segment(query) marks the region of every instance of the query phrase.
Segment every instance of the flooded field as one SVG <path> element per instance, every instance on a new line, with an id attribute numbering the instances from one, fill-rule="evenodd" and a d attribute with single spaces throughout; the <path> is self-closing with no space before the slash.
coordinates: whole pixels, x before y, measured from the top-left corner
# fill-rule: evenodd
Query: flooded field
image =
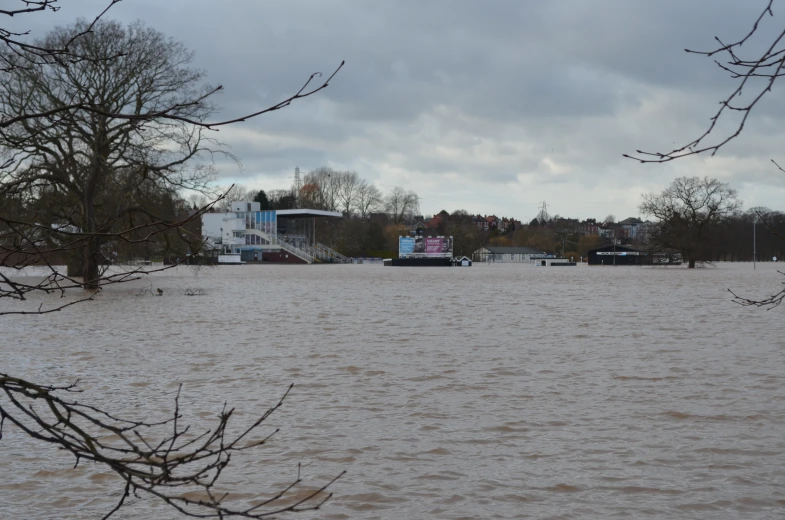
<path id="1" fill-rule="evenodd" d="M 714 269 L 600 268 L 537 268 L 527 265 L 476 265 L 471 268 L 390 268 L 356 265 L 312 266 L 244 266 L 178 271 L 106 290 L 98 299 L 46 316 L 0 317 L 0 370 L 51 384 L 81 380 L 84 399 L 132 417 L 170 413 L 178 383 L 182 383 L 185 418 L 204 430 L 226 402 L 240 410 L 238 425 L 247 424 L 278 398 L 292 381 L 296 386 L 283 408 L 269 419 L 270 428 L 282 428 L 272 443 L 237 459 L 238 471 L 228 477 L 232 490 L 246 498 L 294 478 L 300 461 L 308 486 L 318 485 L 343 470 L 349 472 L 332 488 L 336 495 L 320 512 L 304 518 L 339 518 L 780 519 L 785 515 L 785 307 L 769 311 L 733 305 L 727 288 L 760 298 L 780 289 L 783 278 L 772 264 L 720 264 Z M 52 448 L 36 445 L 9 427 L 0 444 L 0 518 L 99 518 L 111 508 L 123 487 L 115 478 L 84 466 L 72 470 L 74 460 Z M 135 500 L 118 518 L 178 518 L 171 510 L 149 499 Z M 204 296 L 183 296 L 186 288 L 204 290 Z M 161 298 L 138 288 L 162 289 Z"/>

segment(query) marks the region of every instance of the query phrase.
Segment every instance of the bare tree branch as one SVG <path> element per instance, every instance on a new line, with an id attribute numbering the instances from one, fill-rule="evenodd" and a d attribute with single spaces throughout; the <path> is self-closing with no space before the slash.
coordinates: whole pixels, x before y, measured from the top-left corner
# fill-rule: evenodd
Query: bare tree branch
<path id="1" fill-rule="evenodd" d="M 776 293 L 766 298 L 759 300 L 738 296 L 732 289 L 727 289 L 733 297 L 733 302 L 746 307 L 750 306 L 767 308 L 768 311 L 780 305 L 785 299 L 785 288 Z M 785 275 L 785 272 L 778 271 L 780 274 Z"/>
<path id="2" fill-rule="evenodd" d="M 60 47 L 49 47 L 26 43 L 17 38 L 27 36 L 30 32 L 15 33 L 0 27 L 0 42 L 4 43 L 6 48 L 18 57 L 22 58 L 26 63 L 22 64 L 9 61 L 4 56 L 0 56 L 0 62 L 6 65 L 0 65 L 0 71 L 10 71 L 21 66 L 32 66 L 41 65 L 50 60 L 64 66 L 82 61 L 90 61 L 94 58 L 72 52 L 69 47 L 78 39 L 92 32 L 94 25 L 116 4 L 123 0 L 112 0 L 105 9 L 97 15 L 89 25 L 82 31 L 74 35 L 70 40 Z M 19 0 L 27 7 L 14 10 L 0 10 L 0 14 L 12 17 L 23 14 L 27 14 L 49 10 L 56 12 L 61 8 L 55 5 L 59 0 L 42 0 L 38 1 L 26 0 Z M 111 59 L 122 56 L 121 52 L 109 58 Z"/>
<path id="3" fill-rule="evenodd" d="M 177 121 L 208 129 L 215 129 L 219 127 L 246 121 L 267 113 L 285 108 L 295 101 L 306 98 L 328 87 L 329 83 L 344 65 L 346 61 L 342 61 L 339 65 L 325 81 L 316 87 L 307 89 L 315 78 L 323 76 L 321 72 L 314 72 L 296 93 L 274 104 L 255 112 L 228 120 L 211 122 L 178 115 L 179 111 L 188 108 L 201 106 L 206 100 L 224 88 L 221 84 L 199 97 L 184 103 L 173 104 L 160 110 L 135 114 L 105 111 L 95 104 L 82 102 L 59 106 L 49 110 L 22 114 L 12 117 L 0 119 L 0 128 L 4 128 L 29 119 L 46 119 L 65 112 L 82 111 L 116 119 L 122 119 L 131 121 L 162 120 L 168 120 Z"/>
<path id="4" fill-rule="evenodd" d="M 65 386 L 41 385 L 0 373 L 0 388 L 7 402 L 0 401 L 0 440 L 6 420 L 32 438 L 54 445 L 74 456 L 76 465 L 83 461 L 93 461 L 113 471 L 125 484 L 120 500 L 103 518 L 108 518 L 120 509 L 129 495 L 148 494 L 161 500 L 186 516 L 201 518 L 224 518 L 229 516 L 254 519 L 265 518 L 288 512 L 298 512 L 318 509 L 332 496 L 326 490 L 346 472 L 338 475 L 300 498 L 295 498 L 289 493 L 303 482 L 299 469 L 296 479 L 276 492 L 269 498 L 245 504 L 224 502 L 228 494 L 216 492 L 220 478 L 234 454 L 268 443 L 278 430 L 259 436 L 258 431 L 272 414 L 281 407 L 292 389 L 292 384 L 277 402 L 251 423 L 234 434 L 229 433 L 229 425 L 235 410 L 225 406 L 213 428 L 197 433 L 179 423 L 182 416 L 179 403 L 182 386 L 178 389 L 173 413 L 168 419 L 156 422 L 120 418 L 97 407 L 61 397 L 57 394 L 78 392 L 76 383 Z"/>
<path id="5" fill-rule="evenodd" d="M 768 0 L 767 5 L 755 21 L 750 31 L 741 39 L 727 45 L 718 37 L 714 37 L 720 46 L 712 51 L 693 51 L 685 48 L 686 52 L 710 57 L 723 70 L 730 73 L 732 79 L 740 80 L 729 96 L 720 102 L 720 107 L 710 120 L 710 125 L 704 133 L 694 140 L 667 153 L 636 150 L 636 155 L 623 154 L 624 156 L 645 163 L 662 163 L 685 157 L 709 152 L 712 157 L 724 146 L 739 136 L 743 130 L 750 114 L 767 93 L 771 92 L 775 82 L 785 74 L 785 29 L 777 33 L 763 51 L 750 58 L 743 58 L 738 53 L 743 45 L 749 41 L 759 30 L 765 17 L 774 17 L 772 6 L 774 0 Z M 741 113 L 742 117 L 732 132 L 711 144 L 704 143 L 714 131 L 724 115 L 729 113 Z M 742 96 L 748 86 L 756 89 L 750 101 L 742 101 Z M 754 86 L 753 81 L 756 77 L 766 80 L 759 86 Z M 722 62 L 714 56 L 727 54 L 727 61 Z"/>

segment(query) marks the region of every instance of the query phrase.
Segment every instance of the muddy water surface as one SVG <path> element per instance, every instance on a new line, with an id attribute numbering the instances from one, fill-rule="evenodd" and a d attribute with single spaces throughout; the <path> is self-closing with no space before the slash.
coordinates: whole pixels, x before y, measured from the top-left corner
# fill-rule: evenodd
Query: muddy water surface
<path id="1" fill-rule="evenodd" d="M 170 410 L 177 385 L 182 382 L 186 420 L 206 429 L 225 401 L 239 410 L 238 425 L 245 424 L 277 399 L 292 381 L 296 388 L 269 424 L 282 429 L 271 444 L 240 457 L 228 483 L 242 500 L 293 477 L 300 462 L 308 485 L 316 485 L 344 469 L 349 472 L 334 486 L 335 498 L 319 513 L 305 518 L 680 518 L 785 518 L 785 307 L 766 312 L 732 305 L 728 287 L 759 297 L 777 289 L 782 278 L 771 265 L 720 265 L 716 269 L 578 268 L 537 268 L 526 265 L 476 265 L 470 269 L 390 268 L 375 266 L 243 266 L 179 272 L 153 277 L 151 287 L 164 290 L 161 298 L 138 292 L 147 282 L 109 288 L 96 300 L 44 317 L 0 317 L 0 370 L 55 384 L 80 379 L 86 399 L 127 415 L 163 417 Z M 121 486 L 113 477 L 83 465 L 75 469 L 69 456 L 32 443 L 8 427 L 0 445 L 0 518 L 100 518 L 119 496 Z M 171 511 L 148 499 L 134 499 L 118 518 L 178 518 Z M 187 297 L 181 292 L 188 287 L 203 289 L 205 296 Z"/>

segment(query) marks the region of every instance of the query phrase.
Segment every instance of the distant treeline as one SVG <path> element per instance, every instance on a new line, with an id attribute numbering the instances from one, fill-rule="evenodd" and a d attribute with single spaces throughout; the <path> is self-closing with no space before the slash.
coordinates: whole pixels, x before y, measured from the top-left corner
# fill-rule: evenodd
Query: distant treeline
<path id="1" fill-rule="evenodd" d="M 753 261 L 753 242 L 754 242 L 758 261 L 770 261 L 775 257 L 782 261 L 785 251 L 785 214 L 762 208 L 758 209 L 734 216 L 721 223 L 712 226 L 709 230 L 707 239 L 700 253 L 700 258 L 707 261 Z"/>

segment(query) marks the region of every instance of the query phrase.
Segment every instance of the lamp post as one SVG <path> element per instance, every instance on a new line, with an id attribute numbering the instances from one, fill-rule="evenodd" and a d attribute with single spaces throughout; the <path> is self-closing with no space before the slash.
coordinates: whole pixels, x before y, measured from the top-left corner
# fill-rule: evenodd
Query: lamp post
<path id="1" fill-rule="evenodd" d="M 753 267 L 755 271 L 756 269 L 756 231 L 757 213 L 754 213 L 753 224 Z"/>
<path id="2" fill-rule="evenodd" d="M 616 230 L 614 227 L 613 232 L 613 239 L 612 237 L 613 243 L 613 265 L 615 268 L 616 264 Z"/>

